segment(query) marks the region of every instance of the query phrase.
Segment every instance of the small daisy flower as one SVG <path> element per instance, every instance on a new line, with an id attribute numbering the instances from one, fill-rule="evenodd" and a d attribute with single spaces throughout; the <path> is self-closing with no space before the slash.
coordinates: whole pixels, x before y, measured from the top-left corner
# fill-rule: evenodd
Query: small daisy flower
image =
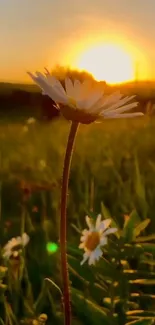
<path id="1" fill-rule="evenodd" d="M 30 118 L 29 117 L 27 121 L 26 121 L 28 125 L 35 124 L 36 120 L 35 118 L 31 117 Z"/>
<path id="2" fill-rule="evenodd" d="M 140 112 L 136 113 L 125 113 L 137 106 L 137 102 L 130 102 L 136 96 L 130 96 L 124 97 L 118 92 L 114 93 L 110 95 L 105 95 L 101 87 L 97 82 L 93 81 L 86 80 L 81 83 L 78 79 L 73 82 L 68 78 L 65 79 L 65 89 L 62 85 L 59 80 L 50 74 L 48 70 L 46 70 L 45 75 L 37 71 L 35 75 L 28 71 L 28 73 L 35 83 L 37 83 L 42 90 L 43 94 L 48 95 L 51 99 L 55 101 L 63 116 L 68 120 L 69 120 L 85 124 L 88 124 L 98 120 L 99 121 L 109 118 L 126 118 L 138 116 L 142 116 L 144 114 Z"/>
<path id="3" fill-rule="evenodd" d="M 42 159 L 42 160 L 39 161 L 39 168 L 40 170 L 44 170 L 47 166 L 46 161 Z"/>
<path id="4" fill-rule="evenodd" d="M 10 257 L 15 258 L 16 258 L 20 255 L 22 248 L 26 246 L 28 244 L 29 240 L 29 236 L 25 233 L 23 233 L 23 235 L 21 237 L 19 236 L 8 241 L 8 243 L 4 246 L 3 251 L 3 256 L 5 259 L 9 259 Z"/>
<path id="5" fill-rule="evenodd" d="M 90 265 L 95 264 L 95 262 L 99 260 L 103 253 L 101 249 L 101 246 L 103 246 L 107 244 L 108 240 L 107 235 L 117 232 L 118 228 L 109 228 L 109 227 L 111 223 L 111 219 L 108 219 L 101 221 L 101 215 L 98 215 L 95 226 L 93 220 L 87 216 L 86 217 L 86 222 L 88 226 L 89 229 L 84 229 L 82 233 L 82 235 L 80 239 L 81 240 L 81 244 L 79 246 L 80 249 L 84 249 L 85 252 L 83 256 L 83 261 L 82 259 L 81 265 L 88 260 L 88 264 Z"/>

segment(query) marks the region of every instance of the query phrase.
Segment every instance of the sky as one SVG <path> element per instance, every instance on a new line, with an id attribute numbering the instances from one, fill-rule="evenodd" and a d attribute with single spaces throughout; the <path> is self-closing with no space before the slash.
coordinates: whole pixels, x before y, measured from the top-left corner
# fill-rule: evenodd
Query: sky
<path id="1" fill-rule="evenodd" d="M 97 43 L 103 43 L 108 41 L 117 43 L 125 46 L 132 55 L 137 68 L 137 78 L 142 79 L 155 79 L 155 25 L 154 21 L 155 5 L 155 0 L 50 0 L 0 0 L 0 81 L 23 82 L 30 82 L 26 72 L 31 71 L 41 70 L 45 67 L 52 68 L 55 64 L 66 65 L 72 65 L 83 52 L 91 45 L 96 46 Z"/>

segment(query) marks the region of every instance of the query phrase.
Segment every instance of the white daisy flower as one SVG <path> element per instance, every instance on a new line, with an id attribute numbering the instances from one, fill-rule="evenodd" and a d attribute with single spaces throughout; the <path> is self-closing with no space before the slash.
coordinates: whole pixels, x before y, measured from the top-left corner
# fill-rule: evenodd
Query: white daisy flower
<path id="1" fill-rule="evenodd" d="M 101 217 L 100 213 L 97 217 L 96 223 L 94 226 L 93 220 L 87 216 L 86 217 L 86 222 L 88 226 L 89 230 L 85 229 L 83 230 L 82 235 L 80 239 L 81 240 L 81 244 L 79 246 L 80 249 L 84 249 L 85 252 L 83 256 L 83 261 L 82 259 L 81 265 L 88 260 L 88 265 L 95 264 L 95 262 L 101 257 L 103 253 L 100 247 L 106 245 L 108 240 L 107 235 L 117 232 L 118 228 L 109 228 L 109 227 L 111 223 L 111 219 L 108 219 L 101 221 Z"/>
<path id="2" fill-rule="evenodd" d="M 62 85 L 58 79 L 53 76 L 46 70 L 45 75 L 37 71 L 35 75 L 28 71 L 28 73 L 35 83 L 37 83 L 42 90 L 43 94 L 47 95 L 59 105 L 59 108 L 63 116 L 68 120 L 79 122 L 84 124 L 88 124 L 93 122 L 97 120 L 101 120 L 109 118 L 126 118 L 138 116 L 142 116 L 144 114 L 140 112 L 136 113 L 125 113 L 137 106 L 138 102 L 129 102 L 136 96 L 130 96 L 124 97 L 118 92 L 114 93 L 110 95 L 105 95 L 103 90 L 101 90 L 101 85 L 94 81 L 85 80 L 82 84 L 78 79 L 73 82 L 68 78 L 65 79 L 65 89 Z"/>
<path id="3" fill-rule="evenodd" d="M 31 117 L 29 118 L 28 118 L 26 122 L 27 122 L 28 125 L 35 124 L 36 120 L 35 118 Z"/>
<path id="4" fill-rule="evenodd" d="M 40 160 L 39 163 L 39 168 L 40 170 L 44 170 L 47 166 L 46 161 L 44 160 Z"/>
<path id="5" fill-rule="evenodd" d="M 19 236 L 8 241 L 8 243 L 4 246 L 3 251 L 3 257 L 7 259 L 11 258 L 9 257 L 14 257 L 14 258 L 18 257 L 21 251 L 21 249 L 27 245 L 29 241 L 29 236 L 25 233 L 23 233 L 23 235 L 21 237 Z"/>

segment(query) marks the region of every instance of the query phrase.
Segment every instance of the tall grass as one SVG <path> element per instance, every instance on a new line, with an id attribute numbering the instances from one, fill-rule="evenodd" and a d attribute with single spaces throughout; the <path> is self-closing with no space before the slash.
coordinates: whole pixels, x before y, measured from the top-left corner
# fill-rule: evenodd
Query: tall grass
<path id="1" fill-rule="evenodd" d="M 140 324 L 150 324 L 154 318 L 154 304 L 155 264 L 154 260 L 155 220 L 154 204 L 155 200 L 155 143 L 154 132 L 155 122 L 147 117 L 141 120 L 115 121 L 108 121 L 101 125 L 81 126 L 77 140 L 73 162 L 68 196 L 69 200 L 68 217 L 68 245 L 69 269 L 71 277 L 74 319 L 72 324 L 126 324 L 133 320 L 138 320 Z M 59 226 L 59 213 L 62 163 L 64 155 L 69 123 L 59 120 L 50 124 L 41 124 L 37 122 L 28 126 L 28 130 L 21 124 L 0 124 L 0 184 L 1 218 L 0 222 L 1 248 L 9 238 L 20 235 L 25 230 L 30 236 L 30 241 L 23 257 L 20 280 L 13 281 L 13 266 L 8 266 L 9 272 L 2 278 L 7 287 L 2 294 L 0 315 L 2 324 L 19 324 L 20 320 L 28 324 L 29 320 L 37 321 L 41 313 L 47 314 L 49 323 L 60 324 L 62 320 L 61 295 L 61 284 L 59 260 L 59 250 L 51 255 L 47 250 L 46 246 L 47 242 L 56 242 L 59 248 L 58 230 Z M 119 231 L 116 238 L 110 242 L 103 259 L 96 267 L 80 266 L 82 256 L 78 248 L 80 232 L 85 226 L 85 215 L 89 214 L 93 216 L 101 212 L 104 218 L 111 216 Z"/>

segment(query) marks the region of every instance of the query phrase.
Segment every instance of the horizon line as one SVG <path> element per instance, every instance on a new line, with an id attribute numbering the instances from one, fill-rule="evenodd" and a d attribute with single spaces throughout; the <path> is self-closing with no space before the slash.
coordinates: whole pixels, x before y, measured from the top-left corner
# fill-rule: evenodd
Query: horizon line
<path id="1" fill-rule="evenodd" d="M 155 79 L 143 79 L 141 80 L 130 80 L 122 82 L 114 83 L 109 83 L 104 80 L 100 80 L 96 82 L 105 82 L 108 84 L 106 85 L 112 86 L 123 85 L 131 83 L 130 84 L 134 83 L 132 84 L 141 83 L 149 83 L 147 82 L 151 83 L 155 82 Z M 24 85 L 32 85 L 37 86 L 33 81 L 31 82 L 32 81 L 27 82 L 29 81 L 18 81 L 0 80 L 0 84 L 8 84 L 19 85 L 17 84 Z"/>

